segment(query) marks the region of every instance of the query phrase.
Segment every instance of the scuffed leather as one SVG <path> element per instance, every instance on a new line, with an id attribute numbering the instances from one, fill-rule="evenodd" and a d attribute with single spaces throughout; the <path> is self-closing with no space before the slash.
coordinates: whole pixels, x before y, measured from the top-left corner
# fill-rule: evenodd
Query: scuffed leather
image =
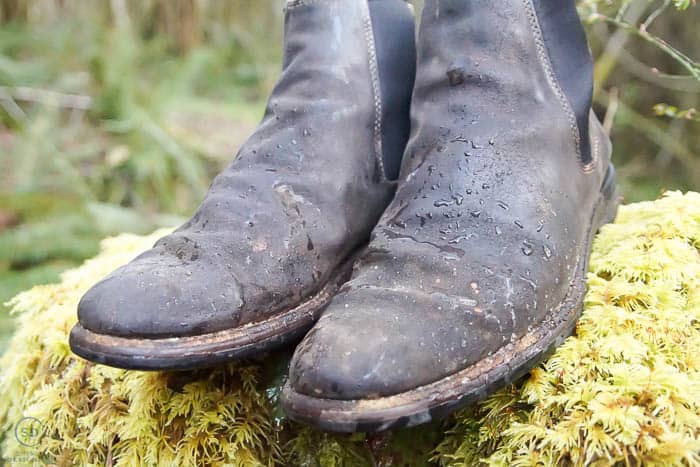
<path id="1" fill-rule="evenodd" d="M 154 248 L 108 276 L 83 296 L 78 313 L 82 326 L 95 332 L 126 337 L 162 337 L 195 335 L 222 330 L 260 320 L 296 306 L 319 290 L 335 268 L 364 242 L 392 196 L 395 186 L 384 178 L 376 142 L 377 98 L 371 77 L 371 27 L 366 0 L 323 0 L 288 3 L 285 21 L 284 69 L 268 103 L 264 119 L 230 166 L 214 180 L 203 203 L 189 222 L 156 243 Z"/>
<path id="2" fill-rule="evenodd" d="M 352 279 L 344 286 L 294 353 L 289 380 L 296 392 L 328 399 L 366 399 L 397 394 L 441 379 L 469 366 L 541 323 L 547 313 L 560 305 L 568 293 L 577 263 L 586 252 L 588 230 L 609 158 L 610 144 L 593 116 L 590 130 L 597 164 L 584 167 L 579 159 L 572 119 L 548 73 L 547 57 L 541 55 L 528 1 L 486 2 L 455 0 L 427 0 L 418 41 L 418 69 L 412 107 L 413 133 L 404 157 L 397 194 L 374 230 L 369 247 L 356 266 Z"/>

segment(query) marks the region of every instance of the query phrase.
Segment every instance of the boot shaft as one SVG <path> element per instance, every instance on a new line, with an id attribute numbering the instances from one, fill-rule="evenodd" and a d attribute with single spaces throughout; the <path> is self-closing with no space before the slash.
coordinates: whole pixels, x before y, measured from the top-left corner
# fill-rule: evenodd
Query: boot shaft
<path id="1" fill-rule="evenodd" d="M 283 72 L 269 100 L 261 133 L 270 137 L 280 130 L 280 121 L 287 129 L 305 127 L 308 133 L 314 132 L 314 127 L 324 128 L 326 122 L 367 122 L 366 125 L 345 125 L 349 132 L 353 126 L 363 130 L 352 138 L 358 144 L 352 150 L 372 157 L 376 166 L 372 178 L 376 181 L 392 180 L 397 177 L 401 159 L 410 130 L 410 99 L 415 79 L 415 33 L 414 18 L 408 6 L 401 0 L 289 0 L 286 6 L 283 63 Z M 303 123 L 310 114 L 323 121 Z"/>
<path id="2" fill-rule="evenodd" d="M 464 114 L 466 118 L 482 121 L 491 117 L 505 127 L 509 117 L 505 114 L 526 112 L 523 106 L 530 107 L 530 112 L 544 111 L 547 105 L 540 105 L 544 101 L 558 100 L 559 111 L 552 118 L 562 117 L 571 128 L 572 137 L 576 140 L 577 154 L 582 165 L 591 163 L 589 127 L 590 106 L 593 84 L 592 62 L 582 25 L 577 15 L 574 2 L 570 0 L 511 0 L 504 2 L 494 2 L 451 0 L 427 0 L 423 11 L 418 50 L 418 72 L 414 102 L 414 114 L 424 113 L 419 107 L 437 100 L 437 95 L 445 93 L 444 86 L 450 87 L 450 111 Z"/>

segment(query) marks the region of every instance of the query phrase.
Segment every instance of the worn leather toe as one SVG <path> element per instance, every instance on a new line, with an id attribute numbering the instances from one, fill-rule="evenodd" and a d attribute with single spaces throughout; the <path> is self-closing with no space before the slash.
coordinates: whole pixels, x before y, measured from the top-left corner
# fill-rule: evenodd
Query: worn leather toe
<path id="1" fill-rule="evenodd" d="M 236 323 L 243 301 L 241 288 L 230 273 L 211 271 L 211 264 L 194 259 L 188 261 L 171 256 L 161 250 L 151 250 L 130 264 L 119 269 L 91 288 L 84 296 L 78 305 L 78 319 L 83 327 L 97 333 L 126 337 L 158 338 L 201 334 L 208 331 L 223 329 Z"/>
<path id="2" fill-rule="evenodd" d="M 406 290 L 368 286 L 353 287 L 353 282 L 335 298 L 320 320 L 297 348 L 290 367 L 290 383 L 297 392 L 319 398 L 347 400 L 369 399 L 397 394 L 435 381 L 480 360 L 501 343 L 501 326 L 496 316 L 479 309 L 474 299 L 468 296 L 453 296 L 437 292 L 427 293 L 417 290 Z"/>

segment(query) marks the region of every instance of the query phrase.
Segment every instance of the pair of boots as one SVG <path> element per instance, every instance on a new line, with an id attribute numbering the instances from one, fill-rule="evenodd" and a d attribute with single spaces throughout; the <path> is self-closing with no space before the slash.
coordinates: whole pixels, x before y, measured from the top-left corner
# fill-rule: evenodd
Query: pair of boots
<path id="1" fill-rule="evenodd" d="M 290 417 L 333 431 L 372 431 L 419 424 L 442 416 L 521 376 L 572 332 L 582 305 L 589 248 L 596 230 L 614 217 L 617 204 L 609 140 L 591 110 L 592 64 L 573 0 L 510 0 L 506 1 L 426 0 L 416 51 L 413 14 L 402 0 L 289 0 L 286 8 L 284 70 L 270 98 L 264 120 L 228 169 L 215 179 L 201 207 L 190 221 L 93 287 L 81 300 L 70 342 L 75 353 L 97 362 L 132 369 L 190 369 L 246 357 L 304 338 L 296 349 L 283 393 L 283 405 Z"/>

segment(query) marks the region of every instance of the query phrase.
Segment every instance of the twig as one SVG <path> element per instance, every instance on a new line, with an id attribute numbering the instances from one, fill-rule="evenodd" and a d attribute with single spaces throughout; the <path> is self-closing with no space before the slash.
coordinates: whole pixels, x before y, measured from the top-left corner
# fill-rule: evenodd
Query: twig
<path id="1" fill-rule="evenodd" d="M 603 126 L 607 134 L 610 135 L 613 127 L 614 121 L 619 105 L 619 93 L 617 88 L 612 88 L 609 93 L 608 103 L 603 123 Z"/>
<path id="2" fill-rule="evenodd" d="M 700 168 L 697 163 L 698 155 L 693 152 L 677 139 L 667 133 L 665 129 L 661 128 L 655 123 L 624 104 L 624 102 L 618 101 L 618 112 L 630 126 L 638 130 L 639 134 L 649 139 L 660 147 L 665 147 L 674 154 L 677 161 L 681 163 L 690 174 L 695 183 L 700 182 Z M 601 93 L 596 96 L 596 101 L 606 106 L 610 103 L 606 94 Z"/>
<path id="3" fill-rule="evenodd" d="M 66 94 L 55 91 L 21 86 L 19 87 L 12 87 L 0 86 L 0 99 L 4 99 L 5 97 L 9 97 L 14 100 L 37 103 L 44 105 L 70 109 L 82 110 L 83 111 L 88 110 L 92 104 L 92 98 L 88 96 L 73 94 Z"/>
<path id="4" fill-rule="evenodd" d="M 606 45 L 604 51 L 596 62 L 595 67 L 595 80 L 601 87 L 606 83 L 609 76 L 617 64 L 618 58 L 623 50 L 630 36 L 628 32 L 618 28 L 610 37 L 602 40 Z M 625 4 L 624 16 L 628 17 L 630 22 L 636 22 L 644 13 L 646 9 L 646 3 L 643 1 L 633 1 Z M 590 17 L 597 17 L 599 13 L 596 13 Z"/>
<path id="5" fill-rule="evenodd" d="M 641 28 L 636 27 L 635 25 L 600 14 L 596 14 L 592 19 L 602 21 L 612 25 L 642 39 L 664 52 L 675 60 L 689 72 L 691 76 L 700 82 L 700 66 L 689 57 L 679 50 L 669 44 L 662 39 L 651 34 Z"/>
<path id="6" fill-rule="evenodd" d="M 0 87 L 0 105 L 5 109 L 9 116 L 17 122 L 24 122 L 27 118 L 26 114 L 20 106 L 16 102 L 11 95 L 10 95 L 2 89 Z"/>
<path id="7" fill-rule="evenodd" d="M 643 80 L 663 88 L 675 91 L 698 93 L 700 92 L 700 82 L 687 75 L 675 75 L 659 72 L 654 68 L 642 62 L 629 52 L 623 49 L 619 51 L 618 60 L 628 72 Z"/>
<path id="8" fill-rule="evenodd" d="M 671 4 L 671 0 L 664 0 L 664 3 L 658 8 L 653 11 L 642 24 L 639 28 L 645 32 L 651 25 Z"/>

